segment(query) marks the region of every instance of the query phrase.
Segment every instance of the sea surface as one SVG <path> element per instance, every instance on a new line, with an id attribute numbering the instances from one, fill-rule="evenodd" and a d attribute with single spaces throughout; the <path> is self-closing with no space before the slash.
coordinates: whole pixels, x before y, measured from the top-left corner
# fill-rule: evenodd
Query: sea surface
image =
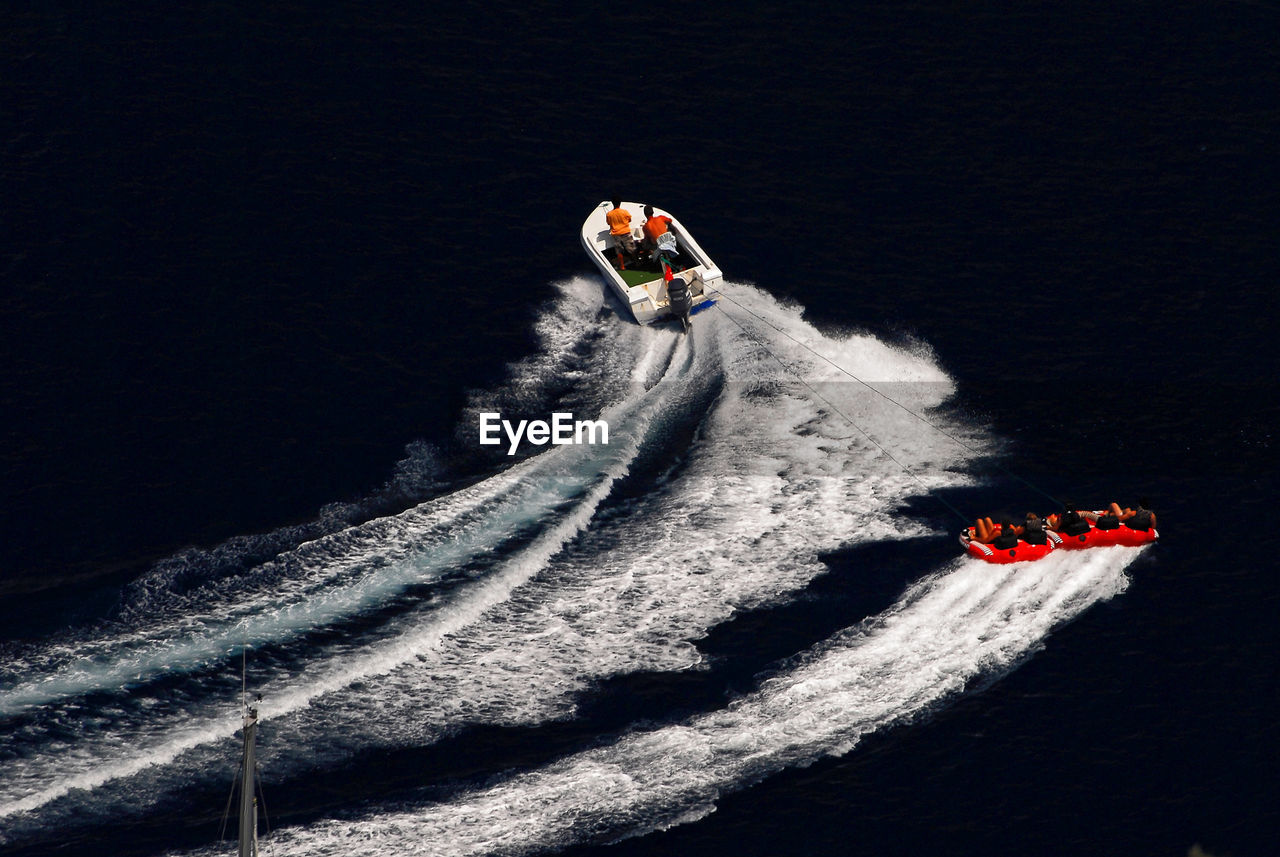
<path id="1" fill-rule="evenodd" d="M 235 850 L 225 812 L 239 763 L 241 701 L 258 698 L 263 853 L 273 855 L 1156 855 L 1280 854 L 1277 477 L 1280 10 L 1266 2 L 711 4 L 546 9 L 546 4 L 205 4 L 11 10 L 0 27 L 0 278 L 0 855 L 213 855 Z M 577 234 L 591 208 L 614 195 L 671 210 L 726 272 L 720 295 L 689 332 L 632 323 L 582 251 Z M 1159 543 L 1056 555 L 1000 568 L 963 557 L 954 535 L 976 517 L 1141 499 L 1159 514 Z M 481 413 L 517 421 L 564 413 L 609 423 L 608 444 L 481 446 Z"/>

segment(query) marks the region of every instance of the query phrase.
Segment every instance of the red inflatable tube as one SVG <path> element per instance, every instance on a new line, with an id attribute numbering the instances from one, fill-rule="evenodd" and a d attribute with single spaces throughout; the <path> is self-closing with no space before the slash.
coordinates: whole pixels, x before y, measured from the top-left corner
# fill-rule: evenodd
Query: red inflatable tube
<path id="1" fill-rule="evenodd" d="M 974 528 L 970 527 L 961 534 L 960 541 L 970 555 L 989 563 L 1004 564 L 1037 560 L 1049 554 L 1054 548 L 1052 536 L 1046 545 L 1032 545 L 1020 539 L 1014 548 L 1006 549 L 997 549 L 990 545 L 981 543 L 974 538 Z"/>
<path id="2" fill-rule="evenodd" d="M 1057 532 L 1052 532 L 1052 536 L 1057 538 L 1062 542 L 1057 546 L 1061 549 L 1073 550 L 1112 545 L 1116 543 L 1112 540 L 1111 531 L 1098 530 L 1091 524 L 1087 533 L 1071 536 Z"/>
<path id="3" fill-rule="evenodd" d="M 1118 529 L 1110 531 L 1113 544 L 1123 546 L 1136 547 L 1154 542 L 1159 538 L 1157 530 L 1153 527 L 1148 530 L 1135 530 L 1121 524 Z"/>
<path id="4" fill-rule="evenodd" d="M 1060 549 L 1070 550 L 1117 545 L 1135 547 L 1151 543 L 1159 538 L 1157 530 L 1153 528 L 1144 531 L 1132 529 L 1122 524 L 1111 530 L 1098 529 L 1091 524 L 1089 532 L 1075 536 L 1069 536 L 1055 532 L 1050 535 L 1061 539 Z"/>
<path id="5" fill-rule="evenodd" d="M 1096 547 L 1117 546 L 1137 547 L 1156 541 L 1159 537 L 1155 527 L 1145 531 L 1132 529 L 1122 524 L 1113 529 L 1099 529 L 1090 524 L 1089 532 L 1075 536 L 1068 536 L 1055 531 L 1046 531 L 1048 545 L 1032 545 L 1020 539 L 1014 548 L 1002 550 L 976 540 L 974 527 L 968 528 L 961 533 L 960 541 L 969 555 L 989 563 L 1004 564 L 1036 560 L 1044 557 L 1054 550 L 1077 550 Z"/>

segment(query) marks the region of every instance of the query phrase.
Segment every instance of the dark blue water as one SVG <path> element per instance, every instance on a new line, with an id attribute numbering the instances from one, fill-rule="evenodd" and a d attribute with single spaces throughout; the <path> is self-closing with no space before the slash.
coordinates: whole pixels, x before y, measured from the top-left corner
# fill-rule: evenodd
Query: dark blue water
<path id="1" fill-rule="evenodd" d="M 602 670 L 569 715 L 522 721 L 460 713 L 443 735 L 374 742 L 344 758 L 318 738 L 312 759 L 264 776 L 273 823 L 286 828 L 454 801 L 462 791 L 577 757 L 596 744 L 718 710 L 794 657 L 894 603 L 905 587 L 950 560 L 955 515 L 1150 497 L 1164 538 L 1125 570 L 1131 585 L 1056 628 L 1023 659 L 839 753 L 735 779 L 697 820 L 598 819 L 546 848 L 574 854 L 1184 854 L 1197 842 L 1213 854 L 1275 854 L 1278 542 L 1268 523 L 1277 487 L 1276 277 L 1277 11 L 1257 4 L 1023 4 L 1016 8 L 902 4 L 567 13 L 488 4 L 463 10 L 234 9 L 16 12 L 5 21 L 1 392 L 4 420 L 0 609 L 7 669 L 47 641 L 90 640 L 155 608 L 183 616 L 182 598 L 251 574 L 282 551 L 489 479 L 508 464 L 475 444 L 467 409 L 475 390 L 502 397 L 517 364 L 549 348 L 539 333 L 567 280 L 596 278 L 576 239 L 583 217 L 603 197 L 651 200 L 675 212 L 734 282 L 773 296 L 831 338 L 857 331 L 889 345 L 919 348 L 955 383 L 946 417 L 991 439 L 997 455 L 954 462 L 977 483 L 916 497 L 894 513 L 934 535 L 823 553 L 829 573 L 757 605 L 737 605 L 697 641 L 707 670 Z M 138 783 L 146 810 L 115 815 L 116 798 L 73 793 L 71 809 L 31 811 L 0 843 L 7 854 L 154 854 L 215 841 L 228 778 L 181 771 Z M 71 753 L 133 701 L 103 687 L 71 698 L 89 715 L 24 713 L 6 719 L 9 775 L 60 740 Z M 606 561 L 611 522 L 665 489 L 663 456 L 642 451 L 566 551 Z M 292 647 L 376 634 L 427 589 L 262 648 L 261 658 L 292 670 Z M 580 342 L 582 364 L 538 385 L 531 412 L 595 402 L 589 366 L 610 352 L 599 337 Z M 670 437 L 701 438 L 714 385 L 671 418 Z M 147 692 L 180 713 L 214 692 L 177 677 Z M 561 513 L 553 508 L 498 550 L 515 554 Z M 602 338 L 633 336 L 619 318 Z"/>

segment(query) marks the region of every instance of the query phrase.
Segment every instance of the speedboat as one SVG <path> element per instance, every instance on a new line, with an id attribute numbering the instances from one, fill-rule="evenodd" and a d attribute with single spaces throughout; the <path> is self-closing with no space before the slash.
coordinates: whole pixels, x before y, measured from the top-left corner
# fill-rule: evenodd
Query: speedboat
<path id="1" fill-rule="evenodd" d="M 675 251 L 647 253 L 641 248 L 639 260 L 623 260 L 614 244 L 605 215 L 614 207 L 610 201 L 601 201 L 584 221 L 581 234 L 582 245 L 612 289 L 629 309 L 636 321 L 644 326 L 667 317 L 678 317 L 687 327 L 689 312 L 696 312 L 710 302 L 714 287 L 722 281 L 722 272 L 680 223 L 670 213 L 653 206 L 654 215 L 672 218 L 668 230 L 675 238 Z M 639 246 L 643 241 L 644 203 L 622 202 L 621 206 L 631 214 L 632 234 Z M 687 303 L 680 300 L 686 291 L 689 297 Z M 672 293 L 676 295 L 675 308 L 672 304 Z"/>

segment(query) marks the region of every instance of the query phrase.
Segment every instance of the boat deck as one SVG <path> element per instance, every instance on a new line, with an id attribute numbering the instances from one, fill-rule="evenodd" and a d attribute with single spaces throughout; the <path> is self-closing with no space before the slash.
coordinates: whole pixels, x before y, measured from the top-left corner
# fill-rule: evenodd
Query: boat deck
<path id="1" fill-rule="evenodd" d="M 610 248 L 605 251 L 605 255 L 614 269 L 628 286 L 632 287 L 651 282 L 662 277 L 661 266 L 655 261 L 645 260 L 640 263 L 634 263 L 623 270 L 618 270 L 615 250 Z M 677 273 L 686 269 L 682 258 L 676 258 L 673 270 Z"/>

